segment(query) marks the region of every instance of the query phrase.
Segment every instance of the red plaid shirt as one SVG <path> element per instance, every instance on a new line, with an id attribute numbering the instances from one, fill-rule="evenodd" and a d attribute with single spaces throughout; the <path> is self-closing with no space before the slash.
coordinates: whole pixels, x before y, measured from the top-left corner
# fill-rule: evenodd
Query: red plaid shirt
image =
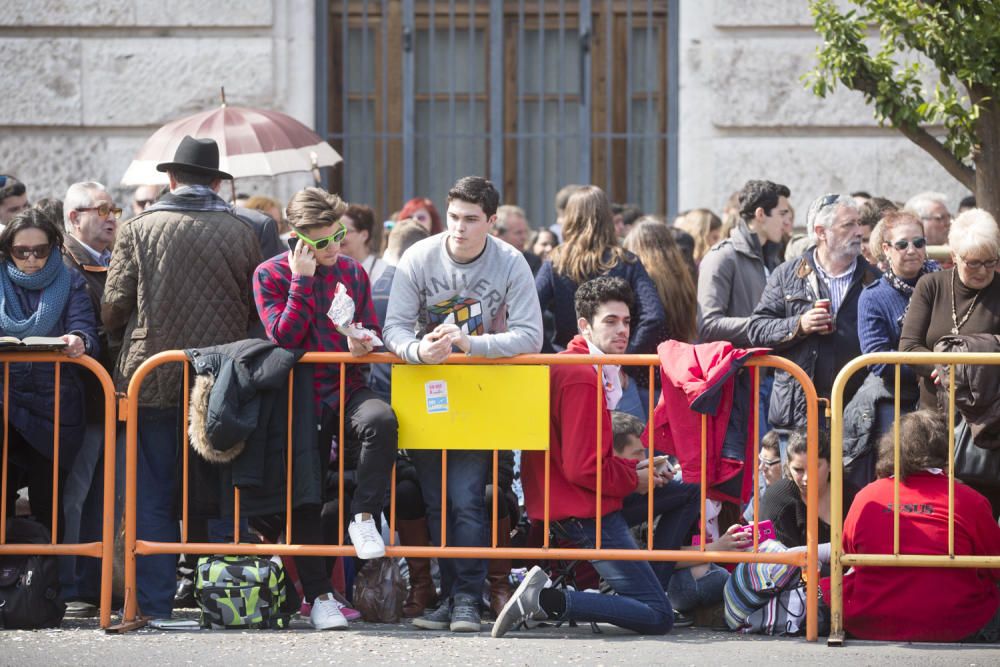
<path id="1" fill-rule="evenodd" d="M 256 269 L 253 280 L 255 303 L 269 339 L 282 347 L 310 351 L 349 351 L 346 337 L 337 331 L 326 313 L 331 305 L 337 283 L 343 283 L 348 294 L 355 302 L 355 321 L 382 336 L 372 301 L 369 280 L 361 265 L 351 258 L 341 255 L 333 267 L 317 266 L 315 276 L 292 275 L 286 252 L 264 262 Z M 338 410 L 339 365 L 316 364 L 315 387 L 317 400 Z M 346 377 L 348 398 L 354 390 L 366 385 L 359 364 L 348 364 Z"/>

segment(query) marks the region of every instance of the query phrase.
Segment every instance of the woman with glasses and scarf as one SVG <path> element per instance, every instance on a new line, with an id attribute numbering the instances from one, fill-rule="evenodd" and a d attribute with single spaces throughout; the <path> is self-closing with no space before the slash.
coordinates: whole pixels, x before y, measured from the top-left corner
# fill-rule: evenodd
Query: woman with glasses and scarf
<path id="1" fill-rule="evenodd" d="M 32 209 L 18 214 L 0 234 L 0 335 L 22 339 L 30 337 L 47 337 L 60 339 L 62 353 L 74 359 L 83 355 L 97 356 L 99 350 L 96 316 L 81 275 L 66 268 L 60 254 L 63 243 L 62 231 L 45 213 Z M 8 517 L 12 516 L 18 488 L 28 486 L 32 515 L 51 530 L 53 478 L 52 472 L 56 381 L 54 363 L 11 363 L 10 367 L 7 429 L 9 437 Z M 73 364 L 60 366 L 60 412 L 59 453 L 60 481 L 71 465 L 85 429 L 84 396 L 82 379 Z"/>
<path id="2" fill-rule="evenodd" d="M 858 334 L 862 353 L 898 351 L 903 321 L 917 282 L 922 276 L 939 270 L 937 263 L 927 259 L 923 224 L 918 216 L 908 211 L 890 211 L 881 220 L 881 253 L 885 258 L 887 268 L 881 279 L 870 284 L 860 295 L 858 314 Z M 874 436 L 888 431 L 894 420 L 894 405 L 891 399 L 895 385 L 895 367 L 885 364 L 870 366 L 871 381 L 882 398 L 876 401 L 876 422 L 872 430 Z M 903 365 L 900 369 L 900 404 L 902 413 L 912 412 L 918 408 L 919 390 L 916 377 L 910 367 Z M 874 479 L 873 460 L 866 483 Z"/>
<path id="3" fill-rule="evenodd" d="M 903 319 L 899 350 L 905 352 L 930 352 L 941 338 L 951 335 L 986 334 L 1000 334 L 1000 281 L 995 279 L 997 266 L 1000 262 L 1000 231 L 992 215 L 981 209 L 972 209 L 964 212 L 952 223 L 948 238 L 954 264 L 953 268 L 927 275 L 916 284 L 908 309 Z M 914 366 L 913 370 L 921 379 L 921 404 L 926 408 L 937 409 L 935 382 L 936 376 L 933 366 Z"/>

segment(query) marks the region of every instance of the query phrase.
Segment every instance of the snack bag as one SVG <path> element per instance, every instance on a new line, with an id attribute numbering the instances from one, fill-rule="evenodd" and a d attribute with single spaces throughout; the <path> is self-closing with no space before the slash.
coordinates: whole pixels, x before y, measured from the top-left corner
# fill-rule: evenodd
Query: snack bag
<path id="1" fill-rule="evenodd" d="M 344 335 L 360 340 L 369 342 L 376 347 L 384 345 L 382 340 L 372 331 L 365 328 L 359 323 L 352 322 L 355 315 L 355 303 L 347 293 L 343 283 L 337 283 L 334 298 L 328 310 L 327 315 L 334 324 L 337 330 Z"/>

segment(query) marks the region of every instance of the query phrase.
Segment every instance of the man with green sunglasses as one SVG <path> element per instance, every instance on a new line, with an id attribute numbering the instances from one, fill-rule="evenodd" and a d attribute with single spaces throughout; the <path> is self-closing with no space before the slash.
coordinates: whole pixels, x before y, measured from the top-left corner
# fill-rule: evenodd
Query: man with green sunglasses
<path id="1" fill-rule="evenodd" d="M 344 201 L 320 188 L 308 188 L 295 194 L 285 211 L 293 232 L 289 251 L 271 258 L 257 268 L 253 281 L 256 306 L 269 339 L 282 347 L 312 351 L 350 352 L 359 357 L 373 350 L 373 340 L 343 335 L 328 315 L 340 285 L 354 304 L 354 320 L 369 332 L 382 333 L 375 314 L 367 272 L 353 259 L 340 253 L 340 244 L 347 232 L 341 220 L 348 207 Z M 339 364 L 320 364 L 315 366 L 314 387 L 320 420 L 318 437 L 322 460 L 329 460 L 330 444 L 339 430 L 339 394 L 345 392 L 344 422 L 346 442 L 340 443 L 340 454 L 349 462 L 357 461 L 356 490 L 351 501 L 351 521 L 347 529 L 359 559 L 384 557 L 385 548 L 378 528 L 397 450 L 397 422 L 392 408 L 367 386 L 359 364 L 348 364 L 345 386 L 341 386 Z M 348 625 L 330 588 L 326 559 L 305 557 L 295 559 L 307 600 L 312 603 L 311 622 L 316 629 L 341 629 Z M 297 541 L 307 544 L 324 542 L 318 505 L 296 508 L 303 530 L 296 529 Z"/>

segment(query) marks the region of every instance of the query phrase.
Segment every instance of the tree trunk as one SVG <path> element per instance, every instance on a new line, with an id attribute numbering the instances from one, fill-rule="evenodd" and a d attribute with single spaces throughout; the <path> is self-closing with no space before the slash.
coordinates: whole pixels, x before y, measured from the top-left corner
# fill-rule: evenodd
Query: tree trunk
<path id="1" fill-rule="evenodd" d="M 988 100 L 984 102 L 980 101 L 982 112 L 976 124 L 976 133 L 980 142 L 979 151 L 975 157 L 976 175 L 975 196 L 978 207 L 989 212 L 1000 222 L 1000 103 L 996 100 Z"/>

